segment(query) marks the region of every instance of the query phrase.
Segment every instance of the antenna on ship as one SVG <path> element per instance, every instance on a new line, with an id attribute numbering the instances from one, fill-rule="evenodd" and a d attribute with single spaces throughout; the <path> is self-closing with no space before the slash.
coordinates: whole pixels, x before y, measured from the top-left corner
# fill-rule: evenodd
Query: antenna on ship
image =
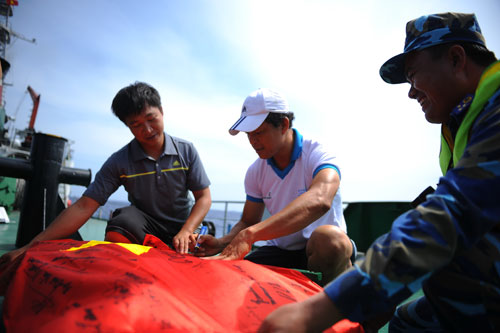
<path id="1" fill-rule="evenodd" d="M 0 54 L 4 59 L 6 55 L 6 47 L 11 41 L 13 37 L 32 43 L 36 43 L 36 38 L 28 38 L 17 32 L 11 29 L 9 22 L 9 18 L 13 16 L 13 7 L 18 5 L 18 0 L 5 0 L 0 3 Z"/>

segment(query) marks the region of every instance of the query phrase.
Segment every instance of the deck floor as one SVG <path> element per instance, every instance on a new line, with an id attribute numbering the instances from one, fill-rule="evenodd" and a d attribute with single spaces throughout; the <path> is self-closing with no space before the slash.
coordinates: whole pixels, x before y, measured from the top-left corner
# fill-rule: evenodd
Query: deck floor
<path id="1" fill-rule="evenodd" d="M 15 212 L 9 214 L 10 223 L 0 223 L 0 255 L 1 255 L 7 252 L 15 249 L 15 243 L 17 235 L 18 224 L 19 216 L 19 212 Z"/>
<path id="2" fill-rule="evenodd" d="M 11 223 L 0 223 L 0 255 L 15 249 L 15 244 L 17 236 L 17 231 L 19 223 L 19 211 L 14 211 L 8 214 Z M 83 239 L 87 241 L 92 240 L 104 240 L 104 234 L 106 225 L 106 221 L 92 218 L 78 230 Z"/>

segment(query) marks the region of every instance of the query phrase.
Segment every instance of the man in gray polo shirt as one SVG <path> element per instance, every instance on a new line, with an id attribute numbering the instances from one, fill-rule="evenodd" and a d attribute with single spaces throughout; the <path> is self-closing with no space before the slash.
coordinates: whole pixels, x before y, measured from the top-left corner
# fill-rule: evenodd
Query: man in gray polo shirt
<path id="1" fill-rule="evenodd" d="M 128 193 L 131 206 L 115 210 L 106 229 L 105 241 L 142 244 L 145 234 L 153 234 L 181 253 L 187 253 L 191 242 L 195 241 L 194 232 L 202 222 L 211 205 L 210 183 L 197 152 L 192 143 L 168 135 L 164 132 L 163 113 L 160 97 L 156 89 L 145 83 L 137 82 L 120 90 L 115 97 L 112 104 L 113 113 L 128 126 L 134 136 L 132 141 L 108 158 L 90 185 L 79 200 L 65 210 L 41 233 L 25 246 L 9 253 L 3 259 L 12 260 L 23 252 L 32 244 L 37 241 L 65 238 L 77 231 L 121 184 Z M 196 203 L 191 207 L 188 191 L 193 193 Z"/>

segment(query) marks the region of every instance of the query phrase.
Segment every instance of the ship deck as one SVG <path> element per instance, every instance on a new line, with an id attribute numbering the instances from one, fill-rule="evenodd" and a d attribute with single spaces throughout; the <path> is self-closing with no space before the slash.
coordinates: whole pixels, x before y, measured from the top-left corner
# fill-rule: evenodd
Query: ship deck
<path id="1" fill-rule="evenodd" d="M 15 245 L 19 220 L 19 211 L 13 211 L 8 214 L 10 221 L 9 223 L 0 223 L 0 256 L 7 252 L 16 249 Z M 92 218 L 78 230 L 83 240 L 87 241 L 94 240 L 104 240 L 104 233 L 106 225 L 106 221 L 98 219 Z"/>

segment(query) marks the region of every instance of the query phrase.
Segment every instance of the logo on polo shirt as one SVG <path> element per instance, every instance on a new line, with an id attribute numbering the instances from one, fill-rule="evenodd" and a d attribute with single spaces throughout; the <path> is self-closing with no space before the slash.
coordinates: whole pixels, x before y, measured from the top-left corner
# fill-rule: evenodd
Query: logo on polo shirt
<path id="1" fill-rule="evenodd" d="M 298 195 L 296 196 L 299 196 L 308 191 L 306 190 L 308 189 L 304 188 L 302 189 L 298 189 Z"/>
<path id="2" fill-rule="evenodd" d="M 175 166 L 179 166 L 180 164 L 180 163 L 177 159 L 173 164 L 174 168 Z"/>
<path id="3" fill-rule="evenodd" d="M 272 199 L 271 192 L 269 192 L 268 195 L 263 197 L 263 199 L 269 200 Z"/>

